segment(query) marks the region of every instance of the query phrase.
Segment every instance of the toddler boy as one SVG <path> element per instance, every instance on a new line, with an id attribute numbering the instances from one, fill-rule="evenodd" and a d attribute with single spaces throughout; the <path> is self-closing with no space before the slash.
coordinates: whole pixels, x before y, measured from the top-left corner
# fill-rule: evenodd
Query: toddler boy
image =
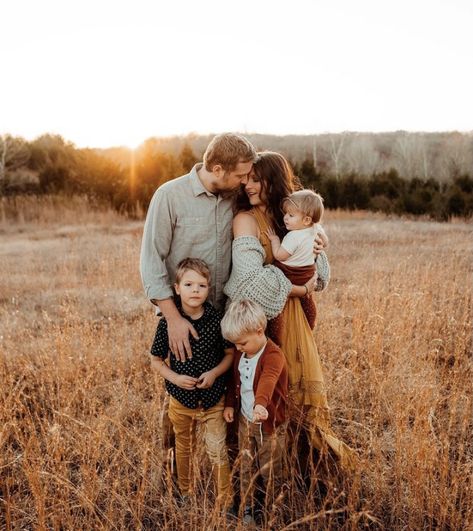
<path id="1" fill-rule="evenodd" d="M 284 354 L 265 334 L 267 319 L 261 307 L 249 300 L 245 299 L 231 303 L 221 323 L 222 333 L 225 338 L 235 344 L 237 351 L 234 358 L 233 367 L 225 402 L 224 417 L 227 422 L 233 422 L 235 413 L 239 413 L 239 424 L 238 435 L 240 454 L 240 491 L 243 508 L 243 523 L 253 523 L 253 465 L 257 468 L 262 477 L 266 491 L 266 499 L 272 500 L 280 487 L 282 472 L 282 459 L 285 446 L 284 439 L 287 401 L 288 397 L 288 373 Z"/>

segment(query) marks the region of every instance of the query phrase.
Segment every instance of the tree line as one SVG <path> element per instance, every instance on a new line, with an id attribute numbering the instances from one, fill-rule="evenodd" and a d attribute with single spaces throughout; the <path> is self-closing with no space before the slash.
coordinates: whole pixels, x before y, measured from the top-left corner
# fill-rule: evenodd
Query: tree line
<path id="1" fill-rule="evenodd" d="M 473 157 L 473 146 L 468 135 L 463 135 L 453 151 L 436 155 L 437 162 L 442 160 L 449 173 L 447 177 L 438 178 L 415 136 L 409 146 L 406 136 L 396 137 L 395 144 L 388 149 L 385 136 L 377 141 L 384 145 L 384 160 L 382 165 L 377 163 L 382 155 L 381 151 L 372 152 L 375 136 L 357 138 L 349 135 L 321 135 L 306 146 L 306 152 L 301 156 L 300 148 L 291 150 L 294 141 L 293 137 L 249 137 L 259 149 L 276 149 L 287 156 L 304 186 L 310 187 L 320 192 L 327 208 L 362 209 L 399 214 L 426 215 L 437 220 L 447 220 L 453 216 L 470 217 L 473 213 L 473 163 L 469 165 L 469 156 Z M 4 196 L 19 194 L 48 194 L 52 193 L 85 194 L 112 205 L 116 209 L 132 212 L 138 205 L 145 210 L 158 185 L 189 171 L 196 161 L 200 160 L 209 138 L 194 135 L 169 139 L 149 138 L 138 149 L 114 148 L 105 150 L 76 148 L 72 143 L 56 135 L 44 135 L 30 142 L 8 135 L 0 136 L 0 194 Z M 390 165 L 386 152 L 394 153 L 403 146 L 404 166 L 402 171 L 394 163 Z M 279 144 L 283 138 L 287 138 L 287 144 Z M 368 150 L 366 138 L 371 138 Z"/>

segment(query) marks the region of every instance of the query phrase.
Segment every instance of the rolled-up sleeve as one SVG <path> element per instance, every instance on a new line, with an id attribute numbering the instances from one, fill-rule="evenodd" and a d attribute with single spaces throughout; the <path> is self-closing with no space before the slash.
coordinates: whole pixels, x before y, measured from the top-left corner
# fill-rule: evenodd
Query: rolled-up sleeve
<path id="1" fill-rule="evenodd" d="M 146 295 L 150 299 L 162 300 L 172 297 L 173 293 L 165 261 L 170 251 L 173 234 L 173 218 L 172 207 L 165 189 L 159 188 L 155 193 L 151 201 L 148 211 L 144 228 L 141 250 L 140 261 L 140 268 L 141 276 Z"/>

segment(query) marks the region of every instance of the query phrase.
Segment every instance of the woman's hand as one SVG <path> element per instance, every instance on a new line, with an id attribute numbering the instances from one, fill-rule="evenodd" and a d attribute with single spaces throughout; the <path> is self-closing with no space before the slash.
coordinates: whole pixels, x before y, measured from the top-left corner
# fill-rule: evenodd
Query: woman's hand
<path id="1" fill-rule="evenodd" d="M 313 252 L 316 257 L 318 255 L 325 250 L 328 246 L 329 241 L 325 231 L 321 230 L 316 234 L 315 240 L 314 238 Z"/>
<path id="2" fill-rule="evenodd" d="M 294 285 L 293 286 L 289 295 L 289 296 L 293 297 L 297 297 L 301 298 L 313 292 L 316 286 L 318 277 L 317 272 L 315 272 L 312 278 L 302 286 Z"/>
<path id="3" fill-rule="evenodd" d="M 223 413 L 224 420 L 228 423 L 230 423 L 234 421 L 234 408 L 232 407 L 225 407 Z"/>
<path id="4" fill-rule="evenodd" d="M 307 294 L 311 293 L 316 290 L 315 289 L 317 284 L 318 275 L 316 270 L 312 278 L 307 282 L 303 285 L 305 286 L 307 290 Z"/>

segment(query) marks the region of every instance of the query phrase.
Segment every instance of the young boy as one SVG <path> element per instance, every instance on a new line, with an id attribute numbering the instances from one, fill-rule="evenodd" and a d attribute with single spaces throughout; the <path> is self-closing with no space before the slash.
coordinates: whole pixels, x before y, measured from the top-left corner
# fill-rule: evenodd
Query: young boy
<path id="1" fill-rule="evenodd" d="M 209 294 L 210 280 L 210 272 L 206 263 L 199 259 L 187 258 L 178 263 L 174 288 L 180 299 L 177 305 L 181 315 L 191 323 L 199 336 L 198 340 L 191 338 L 192 358 L 181 363 L 170 351 L 168 336 L 168 324 L 165 318 L 160 319 L 151 351 L 152 357 L 152 365 L 166 381 L 166 389 L 170 395 L 169 416 L 175 435 L 177 472 L 179 487 L 184 500 L 191 494 L 191 462 L 195 446 L 195 422 L 203 423 L 206 452 L 213 467 L 217 485 L 218 500 L 224 507 L 230 504 L 230 471 L 226 445 L 226 425 L 223 418 L 225 385 L 224 375 L 232 365 L 233 349 L 223 339 L 220 328 L 221 314 L 206 300 Z M 169 359 L 169 365 L 165 362 Z"/>
<path id="2" fill-rule="evenodd" d="M 288 232 L 281 242 L 279 238 L 271 228 L 267 233 L 271 243 L 273 255 L 275 259 L 274 265 L 281 269 L 293 284 L 306 286 L 306 295 L 300 300 L 310 327 L 314 329 L 316 316 L 316 307 L 313 299 L 309 294 L 306 284 L 314 275 L 316 271 L 313 250 L 314 239 L 317 234 L 326 242 L 327 237 L 320 223 L 324 210 L 322 196 L 307 188 L 293 193 L 284 200 L 282 206 L 285 213 L 284 222 Z M 270 325 L 270 335 L 279 344 L 284 332 L 281 324 L 277 318 Z"/>
<path id="3" fill-rule="evenodd" d="M 280 489 L 282 470 L 282 458 L 285 446 L 284 440 L 286 411 L 288 395 L 288 373 L 284 354 L 265 334 L 267 319 L 261 307 L 248 299 L 231 303 L 221 323 L 223 337 L 234 343 L 237 350 L 233 363 L 233 370 L 225 400 L 224 418 L 229 423 L 234 421 L 235 413 L 239 413 L 239 424 L 238 435 L 240 454 L 240 487 L 244 523 L 253 523 L 252 491 L 254 483 L 252 465 L 256 465 L 264 481 L 267 499 L 274 499 L 274 493 Z"/>

